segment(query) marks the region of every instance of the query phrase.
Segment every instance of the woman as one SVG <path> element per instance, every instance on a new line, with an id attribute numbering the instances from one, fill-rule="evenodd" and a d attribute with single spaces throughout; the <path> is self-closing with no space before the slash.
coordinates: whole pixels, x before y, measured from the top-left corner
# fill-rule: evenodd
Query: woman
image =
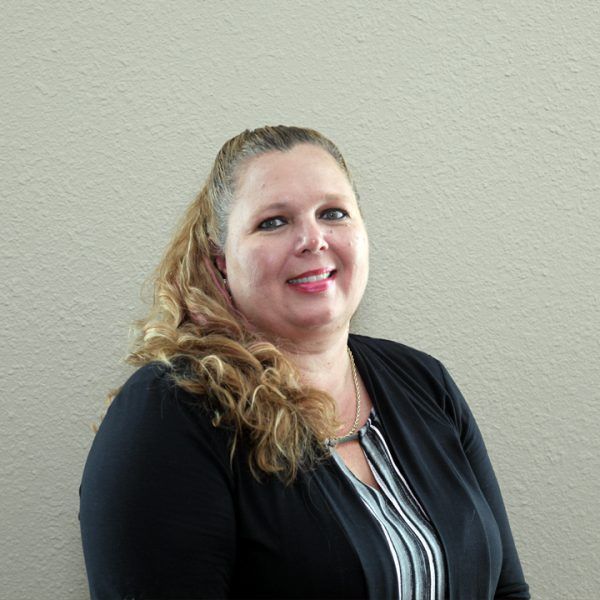
<path id="1" fill-rule="evenodd" d="M 244 132 L 222 146 L 203 190 L 189 208 L 156 274 L 154 309 L 144 322 L 129 362 L 140 367 L 116 395 L 95 438 L 82 479 L 80 517 L 85 558 L 92 598 L 369 598 L 438 599 L 529 598 L 496 480 L 473 416 L 445 368 L 432 357 L 397 343 L 348 334 L 350 321 L 362 297 L 368 278 L 368 240 L 350 173 L 336 145 L 313 130 L 279 126 Z"/>

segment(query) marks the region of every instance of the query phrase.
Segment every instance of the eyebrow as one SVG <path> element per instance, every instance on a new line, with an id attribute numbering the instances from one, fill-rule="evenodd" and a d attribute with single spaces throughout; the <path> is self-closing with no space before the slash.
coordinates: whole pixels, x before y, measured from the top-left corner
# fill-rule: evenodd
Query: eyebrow
<path id="1" fill-rule="evenodd" d="M 280 202 L 275 202 L 263 207 L 260 207 L 260 212 L 267 211 L 267 212 L 285 209 L 288 205 L 286 203 Z"/>
<path id="2" fill-rule="evenodd" d="M 289 203 L 281 202 L 277 201 L 265 206 L 260 208 L 260 212 L 267 211 L 267 212 L 272 211 L 281 210 L 285 209 L 289 207 Z M 345 195 L 335 194 L 324 194 L 322 198 L 326 201 L 348 200 L 349 197 Z"/>

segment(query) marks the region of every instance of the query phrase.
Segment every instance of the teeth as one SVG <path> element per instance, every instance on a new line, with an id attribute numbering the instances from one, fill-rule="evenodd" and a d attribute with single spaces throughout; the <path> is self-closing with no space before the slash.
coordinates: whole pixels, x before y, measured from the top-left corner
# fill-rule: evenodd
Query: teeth
<path id="1" fill-rule="evenodd" d="M 331 272 L 327 272 L 319 275 L 315 275 L 296 279 L 291 279 L 287 281 L 293 284 L 300 283 L 304 283 L 320 281 L 328 278 L 331 276 Z"/>

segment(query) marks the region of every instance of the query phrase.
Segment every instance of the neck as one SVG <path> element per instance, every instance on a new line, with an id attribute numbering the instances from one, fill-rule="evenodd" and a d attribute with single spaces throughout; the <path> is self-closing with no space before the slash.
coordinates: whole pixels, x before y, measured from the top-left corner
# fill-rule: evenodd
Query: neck
<path id="1" fill-rule="evenodd" d="M 304 383 L 327 392 L 334 397 L 338 396 L 349 372 L 349 361 L 347 353 L 348 328 L 324 339 L 306 341 L 298 343 L 280 345 L 280 349 L 297 367 Z"/>
<path id="2" fill-rule="evenodd" d="M 340 425 L 339 436 L 344 435 L 354 424 L 357 412 L 357 396 L 351 363 L 347 348 L 349 331 L 349 325 L 335 332 L 330 332 L 326 335 L 306 337 L 302 339 L 286 340 L 279 338 L 276 342 L 277 347 L 298 369 L 303 384 L 320 390 L 330 395 L 334 400 L 337 406 L 336 411 Z M 362 407 L 358 422 L 363 425 L 370 411 L 371 404 L 366 390 L 358 376 L 358 382 L 362 399 Z"/>

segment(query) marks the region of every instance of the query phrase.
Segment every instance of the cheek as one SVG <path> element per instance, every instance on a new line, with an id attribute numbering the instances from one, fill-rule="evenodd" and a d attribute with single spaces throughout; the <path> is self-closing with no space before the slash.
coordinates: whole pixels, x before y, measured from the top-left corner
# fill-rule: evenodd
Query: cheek
<path id="1" fill-rule="evenodd" d="M 348 239 L 347 246 L 347 250 L 352 263 L 356 266 L 364 267 L 368 268 L 369 256 L 369 249 L 368 238 L 365 232 L 356 232 Z"/>
<path id="2" fill-rule="evenodd" d="M 259 247 L 261 248 L 239 248 L 234 250 L 235 261 L 238 279 L 246 281 L 250 285 L 259 285 L 278 277 L 280 270 L 280 253 L 271 248 Z"/>

